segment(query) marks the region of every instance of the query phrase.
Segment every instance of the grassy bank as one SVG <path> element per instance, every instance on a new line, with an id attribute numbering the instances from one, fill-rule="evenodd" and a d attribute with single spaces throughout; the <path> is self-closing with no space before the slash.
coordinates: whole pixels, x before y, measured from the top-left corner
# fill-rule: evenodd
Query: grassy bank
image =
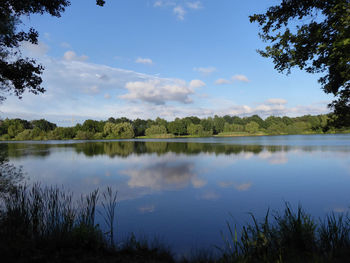
<path id="1" fill-rule="evenodd" d="M 300 207 L 294 212 L 287 203 L 284 210 L 279 213 L 267 213 L 265 219 L 259 223 L 252 214 L 252 224 L 243 226 L 240 237 L 235 227 L 227 221 L 227 229 L 221 233 L 224 242 L 223 246 L 212 248 L 217 252 L 215 257 L 208 251 L 195 254 L 189 258 L 176 259 L 170 249 L 161 244 L 138 240 L 132 235 L 121 244 L 114 241 L 115 223 L 116 194 L 110 189 L 100 194 L 96 191 L 73 202 L 73 195 L 56 187 L 49 188 L 38 185 L 32 187 L 21 187 L 15 188 L 9 193 L 1 195 L 0 230 L 0 253 L 2 257 L 2 262 L 177 262 L 326 262 L 347 262 L 350 256 L 350 227 L 348 214 L 337 216 L 332 214 L 321 220 L 315 220 Z M 104 218 L 108 231 L 102 231 L 101 227 L 95 223 L 95 213 L 100 213 Z M 102 211 L 97 211 L 97 207 L 103 207 Z"/>

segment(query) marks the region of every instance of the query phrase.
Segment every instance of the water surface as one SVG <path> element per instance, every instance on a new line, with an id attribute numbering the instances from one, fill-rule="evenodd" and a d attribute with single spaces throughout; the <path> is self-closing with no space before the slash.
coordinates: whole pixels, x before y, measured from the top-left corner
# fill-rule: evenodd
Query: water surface
<path id="1" fill-rule="evenodd" d="M 258 218 L 262 218 L 268 209 L 277 210 L 283 207 L 286 200 L 296 207 L 299 203 L 317 219 L 332 211 L 337 213 L 346 212 L 350 204 L 349 188 L 350 184 L 350 135 L 308 135 L 306 136 L 273 136 L 222 138 L 201 138 L 154 140 L 76 141 L 18 142 L 0 143 L 0 149 L 7 153 L 11 162 L 18 166 L 22 166 L 26 174 L 26 183 L 39 182 L 44 185 L 59 185 L 78 194 L 88 193 L 97 188 L 103 189 L 110 186 L 118 190 L 117 231 L 119 241 L 130 232 L 151 237 L 158 236 L 177 251 L 183 253 L 192 248 L 210 247 L 221 242 L 220 230 L 224 230 L 226 220 L 230 220 L 240 226 L 250 221 L 248 212 L 253 212 Z"/>

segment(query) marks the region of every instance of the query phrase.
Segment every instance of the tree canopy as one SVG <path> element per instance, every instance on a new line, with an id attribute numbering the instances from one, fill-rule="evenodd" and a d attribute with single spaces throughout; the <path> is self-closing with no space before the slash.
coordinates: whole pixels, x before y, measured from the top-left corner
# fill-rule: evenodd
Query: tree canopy
<path id="1" fill-rule="evenodd" d="M 0 3 L 0 92 L 1 90 L 0 100 L 5 100 L 7 93 L 14 94 L 20 98 L 25 90 L 35 94 L 46 92 L 42 84 L 42 80 L 41 76 L 43 72 L 44 67 L 31 58 L 23 57 L 19 49 L 20 45 L 25 41 L 34 44 L 38 44 L 38 38 L 39 34 L 33 27 L 26 31 L 20 30 L 19 27 L 22 23 L 22 16 L 29 16 L 35 14 L 42 14 L 47 13 L 55 17 L 60 17 L 62 12 L 64 12 L 66 7 L 70 5 L 70 0 L 2 0 Z M 106 1 L 100 0 L 96 0 L 96 4 L 100 6 L 104 5 Z"/>
<path id="2" fill-rule="evenodd" d="M 249 17 L 251 22 L 257 22 L 261 28 L 261 32 L 259 35 L 265 42 L 269 42 L 271 45 L 266 46 L 265 50 L 258 51 L 262 56 L 272 58 L 275 68 L 280 72 L 290 73 L 291 68 L 297 67 L 309 73 L 319 73 L 323 74 L 319 81 L 323 89 L 327 93 L 332 93 L 335 97 L 334 101 L 329 105 L 343 123 L 350 123 L 350 0 L 282 0 L 280 5 L 272 6 L 263 14 L 255 14 Z"/>

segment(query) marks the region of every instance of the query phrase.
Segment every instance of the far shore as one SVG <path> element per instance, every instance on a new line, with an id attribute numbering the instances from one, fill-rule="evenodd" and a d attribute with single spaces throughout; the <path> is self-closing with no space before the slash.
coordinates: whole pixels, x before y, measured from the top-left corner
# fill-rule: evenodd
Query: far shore
<path id="1" fill-rule="evenodd" d="M 208 136 L 190 135 L 182 135 L 178 136 L 171 134 L 163 134 L 148 136 L 140 136 L 133 138 L 119 138 L 97 139 L 86 139 L 83 141 L 108 141 L 119 140 L 142 139 L 169 139 L 192 138 L 209 138 L 232 137 L 252 137 L 271 136 L 275 136 L 298 135 L 326 135 L 335 134 L 333 135 L 340 134 L 350 134 L 350 129 L 345 131 L 339 131 L 323 133 L 312 132 L 296 134 L 289 134 L 285 133 L 281 134 L 256 133 L 252 134 L 248 133 L 222 133 L 215 135 Z M 0 140 L 0 141 L 4 142 L 29 141 L 53 141 L 50 139 L 43 139 L 21 140 L 16 139 L 8 140 Z M 66 139 L 72 141 L 80 141 L 83 139 L 78 139 L 72 138 L 74 139 Z M 65 141 L 65 139 L 60 139 L 56 141 Z"/>

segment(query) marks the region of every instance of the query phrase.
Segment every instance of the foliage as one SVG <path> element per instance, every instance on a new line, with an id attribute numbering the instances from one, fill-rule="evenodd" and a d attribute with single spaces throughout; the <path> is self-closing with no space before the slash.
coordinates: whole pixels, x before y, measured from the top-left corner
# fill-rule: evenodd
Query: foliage
<path id="1" fill-rule="evenodd" d="M 253 121 L 249 122 L 245 127 L 245 129 L 248 133 L 253 134 L 257 132 L 258 132 L 259 128 L 259 124 Z"/>
<path id="2" fill-rule="evenodd" d="M 175 120 L 169 123 L 167 128 L 170 133 L 177 135 L 185 135 L 187 131 L 185 122 L 178 118 L 175 119 Z"/>
<path id="3" fill-rule="evenodd" d="M 272 43 L 259 53 L 264 57 L 268 57 L 272 58 L 276 69 L 281 72 L 285 72 L 290 73 L 291 68 L 297 67 L 309 73 L 323 73 L 323 75 L 319 80 L 319 82 L 326 93 L 332 93 L 336 98 L 329 106 L 333 108 L 341 125 L 349 125 L 350 121 L 350 30 L 350 4 L 349 0 L 315 0 L 297 1 L 283 0 L 280 4 L 269 8 L 265 14 L 255 14 L 249 17 L 251 22 L 257 22 L 261 28 L 260 37 L 266 42 Z"/>
<path id="4" fill-rule="evenodd" d="M 32 187 L 22 186 L 17 186 L 1 196 L 0 219 L 0 251 L 3 262 L 176 262 L 170 249 L 157 240 L 150 242 L 145 239 L 137 239 L 133 233 L 123 242 L 116 246 L 114 238 L 114 229 L 117 200 L 117 193 L 110 188 L 102 193 L 102 201 L 100 202 L 99 191 L 96 190 L 87 195 L 75 198 L 72 193 L 56 187 L 43 187 L 35 183 Z M 349 216 L 345 214 L 336 215 L 331 213 L 324 220 L 316 221 L 299 206 L 295 212 L 287 202 L 285 209 L 281 212 L 275 212 L 271 215 L 269 209 L 262 221 L 258 221 L 255 216 L 251 213 L 252 223 L 244 225 L 240 232 L 227 221 L 227 233 L 221 232 L 223 240 L 223 246 L 216 246 L 220 253 L 208 254 L 199 253 L 191 258 L 183 257 L 180 262 L 234 262 L 238 263 L 275 262 L 347 262 L 350 255 L 350 231 Z M 94 220 L 97 212 L 101 214 L 107 226 L 107 231 L 103 231 L 101 226 Z"/>
<path id="5" fill-rule="evenodd" d="M 60 17 L 66 7 L 70 5 L 70 1 L 66 0 L 49 0 L 51 1 L 40 0 L 36 1 L 32 0 L 2 0 L 0 4 L 0 89 L 3 94 L 12 93 L 21 98 L 22 94 L 26 91 L 36 94 L 45 92 L 45 89 L 41 86 L 42 82 L 41 74 L 43 73 L 44 67 L 31 58 L 23 57 L 19 49 L 20 45 L 24 42 L 28 42 L 32 44 L 38 44 L 38 38 L 39 34 L 34 28 L 30 28 L 27 32 L 21 29 L 25 28 L 22 24 L 22 17 L 37 14 L 49 14 L 55 17 Z M 104 6 L 104 0 L 97 0 L 96 5 Z M 4 100 L 6 96 L 2 95 L 0 100 Z"/>
<path id="6" fill-rule="evenodd" d="M 268 117 L 264 120 L 257 115 L 241 118 L 237 116 L 231 116 L 227 115 L 223 117 L 218 116 L 201 119 L 194 117 L 177 118 L 173 121 L 169 122 L 163 119 L 159 118 L 155 120 L 144 120 L 140 119 L 132 120 L 122 117 L 116 119 L 110 118 L 106 121 L 87 120 L 82 124 L 77 124 L 73 127 L 56 127 L 56 124 L 43 119 L 29 122 L 21 119 L 6 119 L 0 122 L 0 140 L 66 140 L 75 139 L 86 140 L 93 139 L 97 140 L 102 139 L 122 139 L 146 136 L 148 137 L 167 138 L 171 138 L 175 136 L 195 136 L 202 137 L 215 135 L 224 136 L 264 135 L 330 133 L 334 133 L 338 132 L 345 133 L 349 130 L 349 126 L 339 126 L 334 124 L 335 114 L 328 115 L 318 115 L 314 116 L 308 115 L 293 118 L 285 116 L 281 117 L 272 116 Z"/>
<path id="7" fill-rule="evenodd" d="M 128 122 L 125 122 L 116 124 L 109 122 L 107 122 L 104 126 L 103 131 L 107 138 L 123 139 L 132 138 L 134 137 L 134 129 L 132 125 Z"/>
<path id="8" fill-rule="evenodd" d="M 146 129 L 145 131 L 145 135 L 148 136 L 164 134 L 167 134 L 167 130 L 166 130 L 165 126 L 161 125 L 152 125 L 151 127 Z"/>
<path id="9" fill-rule="evenodd" d="M 187 128 L 187 133 L 190 135 L 199 135 L 199 136 L 203 134 L 204 130 L 202 126 L 203 125 L 197 124 L 198 125 L 194 124 L 190 124 Z"/>
<path id="10" fill-rule="evenodd" d="M 44 119 L 39 119 L 41 120 L 37 120 L 31 121 L 32 126 L 34 129 L 37 128 L 42 131 L 48 132 L 49 131 L 54 130 L 57 126 L 57 125 L 48 121 Z"/>

